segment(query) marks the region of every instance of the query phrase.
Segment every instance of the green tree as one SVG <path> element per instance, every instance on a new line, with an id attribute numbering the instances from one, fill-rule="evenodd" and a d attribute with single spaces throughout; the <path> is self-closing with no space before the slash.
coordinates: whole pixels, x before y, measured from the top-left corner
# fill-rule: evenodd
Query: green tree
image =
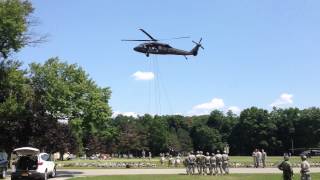
<path id="1" fill-rule="evenodd" d="M 243 110 L 240 115 L 239 123 L 235 127 L 232 133 L 231 142 L 231 149 L 233 153 L 241 154 L 246 155 L 250 154 L 254 148 L 263 148 L 269 151 L 272 147 L 276 147 L 277 141 L 276 135 L 277 129 L 276 123 L 269 117 L 268 111 L 263 109 L 259 109 L 255 107 L 251 107 L 251 108 Z"/>
<path id="2" fill-rule="evenodd" d="M 133 153 L 136 155 L 143 150 L 150 150 L 147 146 L 147 138 L 146 134 L 143 130 L 139 128 L 138 124 L 139 122 L 136 118 L 132 117 L 122 116 L 124 115 L 118 115 L 115 119 L 114 121 L 117 126 L 118 132 L 114 138 L 116 139 L 116 143 L 115 144 L 117 147 L 118 152 L 128 153 L 129 152 Z"/>
<path id="3" fill-rule="evenodd" d="M 297 121 L 295 121 L 295 130 L 293 139 L 294 141 L 294 146 L 297 148 L 312 148 L 319 147 L 320 143 L 320 109 L 318 108 L 313 107 L 307 109 L 301 110 L 299 114 L 298 115 L 299 117 Z"/>
<path id="4" fill-rule="evenodd" d="M 31 135 L 31 131 L 27 129 L 28 127 L 29 121 L 33 116 L 31 111 L 33 94 L 29 79 L 26 76 L 26 71 L 20 69 L 22 64 L 18 61 L 10 60 L 5 61 L 0 61 L 0 146 L 6 149 L 7 152 L 11 152 L 12 149 L 22 144 L 27 144 Z"/>
<path id="5" fill-rule="evenodd" d="M 187 130 L 181 128 L 177 130 L 177 137 L 179 141 L 181 148 L 181 150 L 179 151 L 185 152 L 189 152 L 193 150 L 193 145 L 192 138 L 190 136 L 190 132 Z"/>
<path id="6" fill-rule="evenodd" d="M 78 142 L 81 147 L 83 138 L 89 134 L 96 135 L 102 137 L 107 138 L 112 136 L 112 128 L 110 125 L 111 109 L 108 104 L 111 92 L 108 88 L 101 88 L 97 86 L 93 80 L 89 78 L 89 77 L 82 68 L 75 64 L 70 65 L 64 62 L 60 62 L 59 58 L 51 58 L 43 64 L 33 63 L 30 66 L 30 76 L 35 96 L 35 100 L 42 106 L 46 113 L 57 119 L 64 119 L 68 121 L 78 138 Z"/>
<path id="7" fill-rule="evenodd" d="M 169 146 L 168 145 L 168 138 L 169 134 L 168 130 L 168 126 L 166 123 L 165 119 L 159 116 L 155 116 L 152 122 L 151 129 L 150 127 L 149 146 L 151 151 L 155 154 L 159 154 L 159 153 L 168 151 Z"/>
<path id="8" fill-rule="evenodd" d="M 221 137 L 219 133 L 215 128 L 211 128 L 207 126 L 203 125 L 194 126 L 191 132 L 191 136 L 193 140 L 194 148 L 196 150 L 200 150 L 208 152 L 212 152 L 217 149 L 222 149 L 223 145 L 221 142 Z"/>
<path id="9" fill-rule="evenodd" d="M 273 153 L 280 154 L 284 152 L 288 152 L 291 147 L 292 143 L 292 140 L 294 140 L 295 128 L 295 122 L 299 121 L 300 110 L 297 108 L 279 109 L 281 108 L 273 108 L 273 109 L 270 113 L 270 117 L 272 121 L 276 123 L 277 129 L 276 136 L 277 138 L 277 142 L 276 146 L 272 149 L 274 149 Z"/>
<path id="10" fill-rule="evenodd" d="M 34 34 L 29 31 L 30 27 L 35 23 L 31 20 L 30 15 L 32 14 L 33 10 L 32 4 L 28 1 L 22 0 L 1 0 L 0 3 L 0 61 L 2 58 L 6 59 L 11 52 L 17 52 L 26 45 L 34 43 L 41 42 L 44 38 L 36 38 Z"/>

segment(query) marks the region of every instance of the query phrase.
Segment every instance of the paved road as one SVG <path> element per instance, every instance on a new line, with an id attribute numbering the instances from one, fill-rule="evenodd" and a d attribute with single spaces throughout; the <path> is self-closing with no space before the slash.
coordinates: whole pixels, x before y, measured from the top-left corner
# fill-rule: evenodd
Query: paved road
<path id="1" fill-rule="evenodd" d="M 58 173 L 57 177 L 51 180 L 65 180 L 72 177 L 94 176 L 109 175 L 126 175 L 147 174 L 185 174 L 185 169 L 59 169 L 57 173 Z M 230 173 L 241 173 L 239 174 L 248 173 L 252 174 L 255 173 L 282 173 L 276 168 L 230 168 Z M 311 172 L 316 173 L 314 172 L 320 173 L 320 168 L 311 168 Z M 294 168 L 294 173 L 298 173 L 300 169 L 298 168 Z"/>

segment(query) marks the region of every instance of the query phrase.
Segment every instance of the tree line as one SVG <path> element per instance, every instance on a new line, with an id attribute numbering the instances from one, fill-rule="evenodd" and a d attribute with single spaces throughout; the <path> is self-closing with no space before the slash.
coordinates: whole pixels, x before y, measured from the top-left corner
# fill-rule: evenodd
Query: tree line
<path id="1" fill-rule="evenodd" d="M 110 147 L 111 151 L 122 152 L 139 152 L 143 149 L 148 150 L 156 154 L 163 152 L 167 152 L 172 150 L 176 152 L 186 152 L 200 150 L 207 152 L 213 152 L 216 150 L 222 150 L 227 145 L 229 145 L 231 155 L 250 155 L 255 148 L 264 149 L 270 154 L 277 155 L 281 155 L 285 152 L 289 152 L 292 147 L 297 148 L 312 148 L 319 147 L 320 143 L 320 109 L 315 107 L 306 109 L 290 108 L 285 109 L 275 108 L 271 111 L 255 107 L 251 107 L 243 110 L 239 115 L 234 114 L 230 111 L 226 113 L 218 110 L 212 111 L 209 115 L 195 116 L 190 117 L 178 115 L 156 116 L 145 115 L 135 118 L 120 115 L 112 120 L 112 125 L 117 131 L 113 139 L 113 143 Z"/>
<path id="2" fill-rule="evenodd" d="M 121 115 L 111 118 L 112 112 L 109 102 L 111 91 L 109 87 L 99 87 L 80 66 L 62 61 L 58 58 L 51 58 L 43 63 L 32 63 L 26 68 L 22 68 L 22 61 L 14 59 L 11 55 L 27 45 L 38 41 L 29 32 L 31 22 L 30 17 L 33 11 L 32 5 L 29 1 L 16 0 L 0 1 L 0 148 L 10 152 L 15 148 L 27 145 L 37 147 L 48 152 L 69 152 L 77 154 L 92 154 L 97 152 L 106 153 L 131 153 L 137 155 L 143 150 L 150 151 L 156 155 L 162 152 L 174 151 L 179 152 L 186 152 L 194 150 L 211 151 L 224 148 L 228 143 L 231 155 L 249 155 L 254 148 L 264 148 L 270 154 L 281 154 L 288 151 L 292 146 L 304 148 L 320 147 L 320 108 L 314 107 L 305 109 L 291 108 L 284 109 L 276 108 L 270 111 L 255 107 L 244 109 L 238 116 L 230 111 L 226 113 L 216 110 L 212 111 L 209 115 L 195 116 L 170 115 L 152 116 L 147 114 L 136 117 L 129 117 Z"/>

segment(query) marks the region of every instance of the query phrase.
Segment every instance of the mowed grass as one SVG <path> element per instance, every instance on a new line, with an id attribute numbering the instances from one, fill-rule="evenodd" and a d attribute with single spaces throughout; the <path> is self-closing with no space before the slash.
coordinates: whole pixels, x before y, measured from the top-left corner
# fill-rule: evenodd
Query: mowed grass
<path id="1" fill-rule="evenodd" d="M 234 162 L 245 163 L 253 163 L 253 157 L 249 156 L 230 156 L 230 161 Z M 283 156 L 268 156 L 266 162 L 273 163 L 275 163 L 283 161 Z M 320 156 L 315 156 L 311 158 L 308 158 L 308 162 L 320 162 Z M 301 160 L 300 156 L 292 156 L 291 158 L 290 156 L 290 161 L 293 162 L 301 162 Z"/>
<path id="2" fill-rule="evenodd" d="M 282 175 L 280 174 L 230 174 L 232 175 L 222 176 L 200 176 L 194 175 L 196 176 L 178 175 L 127 175 L 107 176 L 89 177 L 77 178 L 72 178 L 72 180 L 151 180 L 149 179 L 156 180 L 278 180 L 282 179 Z M 312 174 L 312 179 L 320 179 L 320 173 L 315 173 L 317 174 Z M 300 180 L 300 176 L 301 175 L 297 174 L 294 176 L 294 180 Z"/>
<path id="3" fill-rule="evenodd" d="M 168 164 L 167 160 L 163 165 L 161 165 L 159 157 L 155 157 L 150 160 L 147 157 L 146 159 L 138 158 L 129 159 L 125 158 L 115 158 L 108 160 L 88 160 L 78 159 L 62 161 L 56 161 L 56 163 L 61 164 L 84 163 L 99 163 L 99 164 L 115 162 L 125 162 L 129 163 L 139 162 L 156 164 L 157 169 L 158 168 L 168 168 Z M 253 164 L 253 158 L 250 156 L 230 156 L 230 162 L 233 163 L 240 163 L 248 166 Z M 283 157 L 281 156 L 270 156 L 268 157 L 267 158 L 267 163 L 269 166 L 271 165 L 275 166 L 281 162 L 282 160 L 283 162 Z M 290 162 L 297 164 L 301 163 L 301 160 L 299 156 L 293 156 L 290 158 Z M 309 158 L 308 159 L 309 163 L 320 163 L 320 156 Z M 65 167 L 68 168 L 80 168 L 80 167 L 68 166 L 70 167 Z M 96 167 L 82 167 L 83 168 L 87 168 L 91 169 Z M 180 168 L 183 167 L 182 163 L 180 167 Z"/>

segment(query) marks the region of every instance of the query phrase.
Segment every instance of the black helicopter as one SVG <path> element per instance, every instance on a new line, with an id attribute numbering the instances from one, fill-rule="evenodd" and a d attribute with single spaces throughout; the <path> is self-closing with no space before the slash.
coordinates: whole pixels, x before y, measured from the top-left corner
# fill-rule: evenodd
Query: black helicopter
<path id="1" fill-rule="evenodd" d="M 204 49 L 202 45 L 201 46 L 202 37 L 198 43 L 194 41 L 191 41 L 197 45 L 192 49 L 193 50 L 187 51 L 183 50 L 174 48 L 169 45 L 170 44 L 161 43 L 156 39 L 154 38 L 148 33 L 144 30 L 142 29 L 138 29 L 141 31 L 145 34 L 151 39 L 149 40 L 121 40 L 124 41 L 139 41 L 146 42 L 148 43 L 143 43 L 133 48 L 134 50 L 138 52 L 143 53 L 148 57 L 149 57 L 149 54 L 171 55 L 181 55 L 185 57 L 187 60 L 187 56 L 191 55 L 196 56 L 197 56 L 199 48 L 200 48 Z M 180 37 L 179 38 L 175 38 L 173 39 L 190 38 L 188 37 Z"/>

